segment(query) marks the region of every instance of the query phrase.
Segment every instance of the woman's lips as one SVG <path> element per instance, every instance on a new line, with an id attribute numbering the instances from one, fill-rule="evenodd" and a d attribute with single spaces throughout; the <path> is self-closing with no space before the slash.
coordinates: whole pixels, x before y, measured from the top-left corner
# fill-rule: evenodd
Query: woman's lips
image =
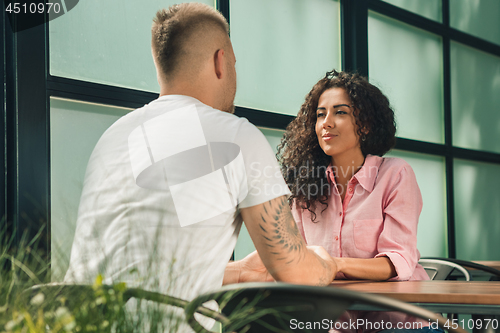
<path id="1" fill-rule="evenodd" d="M 326 134 L 322 136 L 323 140 L 328 141 L 337 136 L 337 135 L 330 134 Z"/>

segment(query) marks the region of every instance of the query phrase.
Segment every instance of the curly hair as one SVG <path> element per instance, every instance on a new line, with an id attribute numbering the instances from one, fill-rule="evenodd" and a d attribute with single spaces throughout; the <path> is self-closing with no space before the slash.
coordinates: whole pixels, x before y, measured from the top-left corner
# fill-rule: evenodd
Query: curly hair
<path id="1" fill-rule="evenodd" d="M 318 202 L 328 207 L 327 200 L 330 193 L 330 186 L 326 178 L 326 170 L 331 161 L 331 156 L 326 155 L 319 144 L 315 129 L 316 123 L 316 112 L 319 99 L 323 92 L 331 88 L 344 88 L 354 107 L 354 113 L 358 137 L 363 138 L 360 142 L 360 146 L 363 156 L 369 154 L 381 156 L 390 150 L 395 144 L 396 127 L 393 110 L 390 106 L 388 98 L 376 87 L 368 82 L 367 78 L 355 73 L 339 72 L 334 70 L 326 73 L 325 77 L 317 82 L 307 96 L 298 113 L 297 117 L 288 125 L 278 149 L 277 156 L 280 162 L 283 175 L 292 193 L 290 204 L 295 199 L 304 209 L 308 209 L 313 215 L 313 222 L 316 216 L 313 210 Z"/>

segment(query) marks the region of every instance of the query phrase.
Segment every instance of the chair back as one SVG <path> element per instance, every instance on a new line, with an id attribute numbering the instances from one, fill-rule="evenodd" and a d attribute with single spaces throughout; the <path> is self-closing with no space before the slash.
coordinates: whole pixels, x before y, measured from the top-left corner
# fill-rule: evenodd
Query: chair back
<path id="1" fill-rule="evenodd" d="M 485 272 L 491 275 L 490 280 L 494 280 L 496 281 L 500 280 L 500 270 L 487 266 L 470 261 L 458 259 L 451 258 L 429 257 L 428 257 L 420 259 L 433 260 L 440 260 L 450 262 L 461 266 L 465 268 L 466 269 L 468 268 Z M 473 279 L 471 276 L 471 280 Z"/>
<path id="2" fill-rule="evenodd" d="M 222 313 L 228 317 L 229 325 L 222 328 L 224 332 L 240 331 L 251 332 L 327 332 L 339 317 L 354 304 L 363 304 L 374 310 L 397 311 L 437 323 L 443 328 L 446 323 L 446 319 L 432 312 L 416 306 L 393 299 L 373 294 L 363 293 L 332 287 L 318 287 L 277 283 L 244 283 L 222 287 L 219 291 L 199 296 L 195 299 L 185 308 L 186 316 L 192 328 L 199 332 L 193 316 L 193 311 L 200 305 L 209 300 L 215 300 L 219 303 Z M 309 328 L 305 327 L 299 327 L 298 323 L 312 323 Z M 450 330 L 450 332 L 465 333 L 463 329 Z"/>
<path id="3" fill-rule="evenodd" d="M 449 261 L 438 259 L 420 259 L 418 264 L 422 265 L 431 280 L 446 280 L 450 279 L 452 272 L 456 270 L 461 272 L 464 275 L 465 281 L 470 281 L 471 279 L 469 272 L 465 268 L 458 264 Z"/>

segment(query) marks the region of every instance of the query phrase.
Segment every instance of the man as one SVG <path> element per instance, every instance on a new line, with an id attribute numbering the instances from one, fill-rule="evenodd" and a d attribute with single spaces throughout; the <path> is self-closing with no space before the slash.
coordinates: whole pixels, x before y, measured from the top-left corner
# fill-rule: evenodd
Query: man
<path id="1" fill-rule="evenodd" d="M 221 286 L 222 282 L 228 283 L 264 279 L 267 273 L 256 253 L 241 262 L 227 265 L 243 219 L 265 266 L 274 279 L 287 282 L 326 285 L 334 279 L 336 272 L 335 261 L 321 248 L 308 249 L 301 237 L 290 212 L 286 198 L 289 191 L 283 179 L 277 175 L 277 163 L 266 139 L 254 125 L 232 114 L 236 87 L 235 57 L 228 34 L 228 25 L 222 15 L 207 5 L 191 3 L 173 6 L 157 13 L 152 29 L 152 50 L 160 88 L 160 98 L 124 116 L 107 130 L 96 145 L 89 162 L 80 204 L 76 231 L 69 267 L 65 280 L 75 282 L 91 282 L 101 273 L 106 283 L 119 281 L 179 297 L 188 299 Z"/>

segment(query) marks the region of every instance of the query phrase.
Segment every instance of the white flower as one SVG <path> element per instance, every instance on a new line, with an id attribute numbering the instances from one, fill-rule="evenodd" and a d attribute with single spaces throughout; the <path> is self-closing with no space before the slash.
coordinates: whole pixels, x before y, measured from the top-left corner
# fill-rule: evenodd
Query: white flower
<path id="1" fill-rule="evenodd" d="M 15 328 L 18 324 L 22 322 L 24 318 L 23 317 L 20 313 L 16 318 L 12 320 L 7 323 L 6 323 L 4 327 L 6 331 L 10 331 Z"/>
<path id="2" fill-rule="evenodd" d="M 30 302 L 32 305 L 36 305 L 34 306 L 40 305 L 44 302 L 45 298 L 44 294 L 43 293 L 39 293 L 33 297 Z"/>
<path id="3" fill-rule="evenodd" d="M 12 320 L 8 322 L 7 322 L 4 327 L 6 331 L 10 331 L 13 330 L 18 323 L 16 321 Z"/>
<path id="4" fill-rule="evenodd" d="M 69 310 L 65 307 L 60 307 L 55 311 L 55 315 L 57 319 L 59 319 L 67 317 L 69 314 L 70 316 Z"/>
<path id="5" fill-rule="evenodd" d="M 69 332 L 74 331 L 72 330 L 76 327 L 76 323 L 74 319 L 72 321 L 64 325 L 64 329 Z"/>

